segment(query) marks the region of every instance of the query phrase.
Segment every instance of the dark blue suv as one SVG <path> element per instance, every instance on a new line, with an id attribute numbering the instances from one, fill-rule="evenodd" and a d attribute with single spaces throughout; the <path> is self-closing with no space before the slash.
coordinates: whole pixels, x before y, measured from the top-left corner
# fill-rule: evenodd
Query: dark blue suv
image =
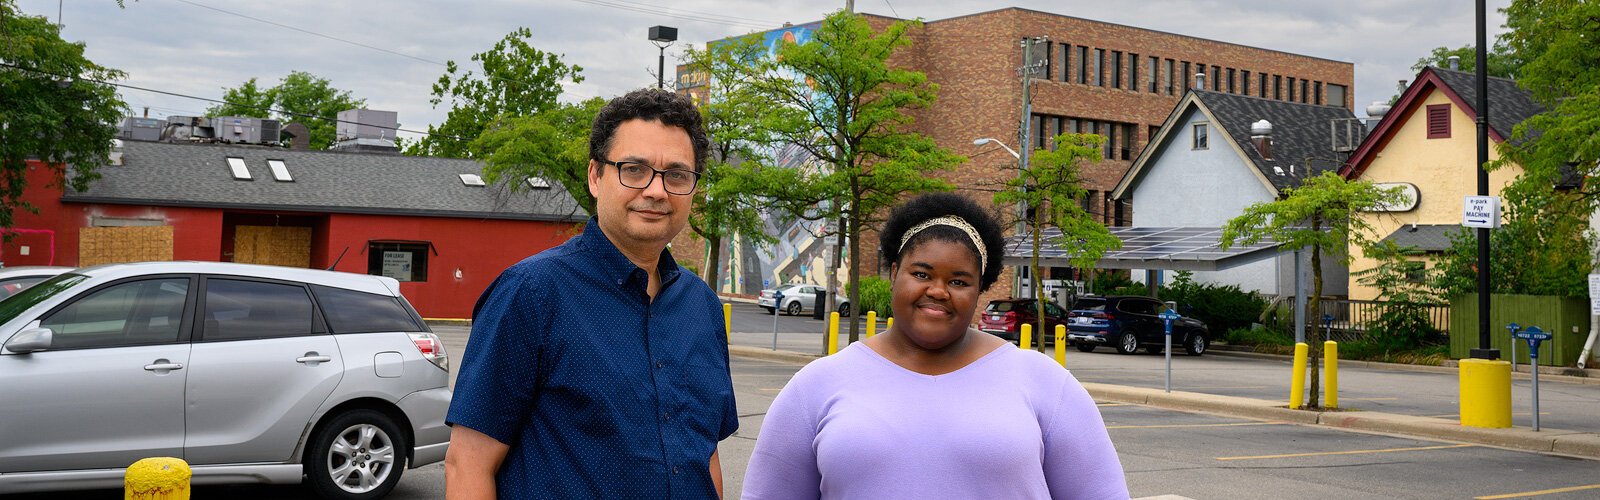
<path id="1" fill-rule="evenodd" d="M 1082 352 L 1090 352 L 1102 344 L 1114 347 L 1120 354 L 1131 354 L 1142 346 L 1152 353 L 1160 353 L 1164 348 L 1164 323 L 1157 315 L 1168 309 L 1165 304 L 1149 297 L 1139 296 L 1108 296 L 1104 297 L 1081 297 L 1074 303 L 1066 338 Z M 1199 356 L 1207 350 L 1209 333 L 1205 323 L 1186 317 L 1173 322 L 1173 346 L 1182 346 L 1188 354 Z"/>

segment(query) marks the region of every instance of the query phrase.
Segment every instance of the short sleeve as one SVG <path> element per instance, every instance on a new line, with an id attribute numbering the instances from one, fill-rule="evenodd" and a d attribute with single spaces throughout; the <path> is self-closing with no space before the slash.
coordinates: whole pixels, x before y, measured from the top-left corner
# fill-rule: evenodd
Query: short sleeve
<path id="1" fill-rule="evenodd" d="M 1059 398 L 1044 433 L 1044 469 L 1046 482 L 1052 498 L 1093 499 L 1129 499 L 1125 475 L 1102 418 L 1092 398 L 1076 379 L 1069 374 L 1059 393 Z M 1083 478 L 1096 478 L 1090 482 Z"/>
<path id="2" fill-rule="evenodd" d="M 766 414 L 744 478 L 743 499 L 816 499 L 820 497 L 821 478 L 814 447 L 818 419 L 809 409 L 810 403 L 804 385 L 806 378 L 802 370 L 777 396 Z"/>
<path id="3" fill-rule="evenodd" d="M 446 420 L 449 425 L 462 425 L 487 435 L 505 444 L 515 444 L 529 414 L 537 391 L 538 349 L 546 322 L 540 310 L 539 286 L 525 286 L 528 279 L 516 266 L 501 274 L 481 296 L 475 309 L 469 341 L 461 360 L 451 404 Z"/>

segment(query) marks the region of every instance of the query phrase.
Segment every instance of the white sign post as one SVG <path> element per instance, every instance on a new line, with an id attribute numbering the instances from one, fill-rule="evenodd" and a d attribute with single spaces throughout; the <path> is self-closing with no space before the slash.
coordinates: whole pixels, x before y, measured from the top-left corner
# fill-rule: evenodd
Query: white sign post
<path id="1" fill-rule="evenodd" d="M 1600 274 L 1588 274 L 1589 298 L 1591 310 L 1591 315 L 1600 315 Z"/>
<path id="2" fill-rule="evenodd" d="M 1466 196 L 1465 199 L 1462 223 L 1464 227 L 1496 229 L 1500 227 L 1501 217 L 1501 205 L 1499 197 L 1489 196 Z"/>

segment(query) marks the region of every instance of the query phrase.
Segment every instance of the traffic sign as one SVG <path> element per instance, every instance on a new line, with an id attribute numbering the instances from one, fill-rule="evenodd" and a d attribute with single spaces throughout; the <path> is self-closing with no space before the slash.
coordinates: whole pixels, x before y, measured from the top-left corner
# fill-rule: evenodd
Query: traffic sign
<path id="1" fill-rule="evenodd" d="M 1488 228 L 1492 229 L 1500 227 L 1501 215 L 1501 205 L 1499 197 L 1491 196 L 1465 196 L 1462 224 L 1464 227 L 1483 228 Z"/>

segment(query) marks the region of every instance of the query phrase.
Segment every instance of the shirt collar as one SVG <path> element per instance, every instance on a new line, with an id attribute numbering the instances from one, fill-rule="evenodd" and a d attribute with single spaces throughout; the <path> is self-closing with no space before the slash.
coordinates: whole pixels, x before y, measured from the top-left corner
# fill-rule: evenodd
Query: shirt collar
<path id="1" fill-rule="evenodd" d="M 598 224 L 597 217 L 591 216 L 582 232 L 577 238 L 581 247 L 597 258 L 598 270 L 607 280 L 620 286 L 625 285 L 631 279 L 641 279 L 640 287 L 645 286 L 647 277 L 643 270 L 626 257 L 605 235 Z M 658 261 L 657 268 L 663 289 L 678 278 L 681 269 L 669 252 L 664 249 Z"/>

